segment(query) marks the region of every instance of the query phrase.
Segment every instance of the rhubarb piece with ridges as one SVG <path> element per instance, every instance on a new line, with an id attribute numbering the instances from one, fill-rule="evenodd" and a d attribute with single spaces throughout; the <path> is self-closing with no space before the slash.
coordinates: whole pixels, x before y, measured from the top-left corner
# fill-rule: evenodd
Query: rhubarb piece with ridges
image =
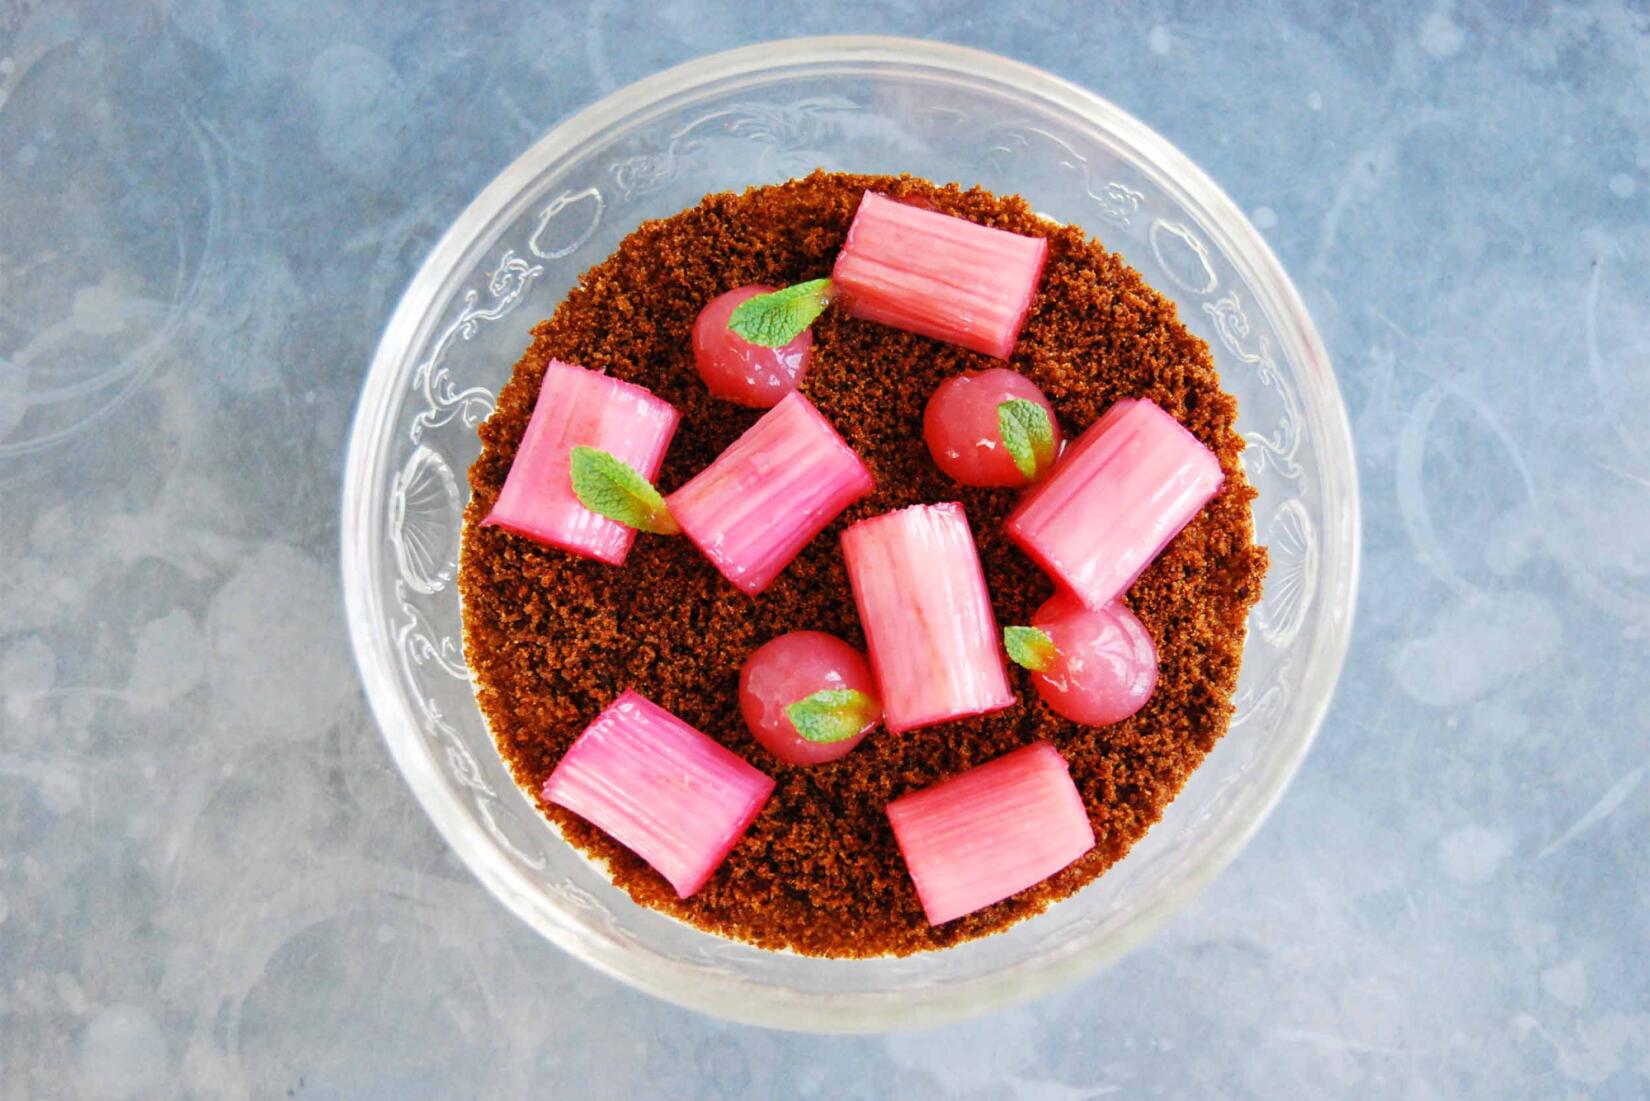
<path id="1" fill-rule="evenodd" d="M 635 529 L 590 511 L 575 497 L 571 479 L 571 453 L 575 447 L 593 447 L 621 459 L 647 479 L 655 478 L 679 419 L 678 410 L 641 387 L 553 359 L 546 367 L 536 404 L 501 491 L 483 524 L 500 527 L 538 542 L 614 565 L 622 564 L 634 540 Z"/>
<path id="2" fill-rule="evenodd" d="M 543 786 L 543 798 L 578 814 L 638 855 L 669 881 L 681 899 L 691 896 L 703 886 L 764 806 L 775 785 L 773 780 L 727 749 L 636 692 L 627 690 L 594 720 L 568 750 Z"/>
<path id="3" fill-rule="evenodd" d="M 1151 401 L 1132 399 L 1116 403 L 1068 448 L 1049 477 L 1030 490 L 1006 522 L 1007 533 L 1055 579 L 1088 607 L 1098 609 L 1121 596 L 1221 487 L 1224 478 L 1217 457 L 1171 416 Z"/>
<path id="4" fill-rule="evenodd" d="M 939 925 L 991 905 L 1040 882 L 1077 860 L 1094 846 L 1095 839 L 1083 801 L 1057 748 L 1040 740 L 932 786 L 894 800 L 886 807 L 889 819 L 929 924 Z"/>
<path id="5" fill-rule="evenodd" d="M 874 489 L 874 479 L 860 458 L 810 402 L 799 393 L 791 393 L 755 423 L 706 468 L 668 498 L 669 509 L 682 531 L 733 585 L 752 596 L 764 590 L 805 545 L 849 505 Z"/>
<path id="6" fill-rule="evenodd" d="M 909 507 L 858 522 L 843 532 L 842 543 L 850 582 L 881 696 L 885 726 L 892 733 L 1005 708 L 1016 702 L 1007 677 L 997 629 L 977 551 L 962 505 L 956 502 Z"/>
<path id="7" fill-rule="evenodd" d="M 832 272 L 832 284 L 853 316 L 903 329 L 1002 359 L 1008 359 L 1026 319 L 1047 258 L 1048 246 L 1046 239 L 1010 233 L 866 191 Z"/>

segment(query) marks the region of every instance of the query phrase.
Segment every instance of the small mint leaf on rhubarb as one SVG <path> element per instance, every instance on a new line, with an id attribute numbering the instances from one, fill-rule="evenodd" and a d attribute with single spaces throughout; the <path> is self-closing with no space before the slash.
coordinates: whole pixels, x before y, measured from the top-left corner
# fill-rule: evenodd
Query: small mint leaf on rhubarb
<path id="1" fill-rule="evenodd" d="M 648 480 L 622 460 L 607 452 L 590 447 L 580 446 L 572 449 L 570 458 L 571 480 L 575 496 L 590 511 L 636 529 L 657 534 L 677 534 L 679 530 L 663 498 Z"/>
<path id="2" fill-rule="evenodd" d="M 1029 481 L 1035 481 L 1049 470 L 1054 460 L 1054 437 L 1053 426 L 1047 411 L 1036 402 L 1018 398 L 1005 401 L 997 406 L 999 431 L 1004 444 L 1018 471 Z"/>
<path id="3" fill-rule="evenodd" d="M 850 689 L 827 689 L 818 691 L 787 706 L 785 713 L 801 737 L 810 742 L 821 744 L 840 742 L 856 736 L 879 717 L 880 706 L 877 700 L 863 692 Z"/>
<path id="4" fill-rule="evenodd" d="M 827 277 L 797 284 L 748 299 L 735 308 L 729 318 L 728 327 L 748 343 L 765 347 L 780 347 L 789 343 L 811 326 L 830 302 L 831 280 Z"/>
<path id="5" fill-rule="evenodd" d="M 1058 656 L 1058 652 L 1050 636 L 1040 629 L 1024 626 L 1009 626 L 1003 630 L 1003 639 L 1008 655 L 1015 663 L 1035 672 L 1041 672 L 1049 668 Z"/>

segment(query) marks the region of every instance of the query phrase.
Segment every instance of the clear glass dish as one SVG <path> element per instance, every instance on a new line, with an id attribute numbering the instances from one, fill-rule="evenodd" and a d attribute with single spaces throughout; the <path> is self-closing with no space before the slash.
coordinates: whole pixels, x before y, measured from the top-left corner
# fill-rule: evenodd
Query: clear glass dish
<path id="1" fill-rule="evenodd" d="M 982 52 L 918 40 L 842 36 L 775 42 L 706 57 L 633 84 L 561 123 L 493 181 L 445 234 L 411 283 L 383 334 L 355 416 L 342 503 L 342 570 L 353 645 L 370 702 L 397 764 L 438 829 L 484 884 L 523 920 L 574 956 L 651 994 L 704 1011 L 763 1025 L 819 1031 L 863 1031 L 930 1025 L 1027 998 L 1092 970 L 1136 944 L 1232 859 L 1261 823 L 1301 763 L 1330 699 L 1350 634 L 1358 561 L 1358 502 L 1348 421 L 1326 353 L 1301 302 L 1274 256 L 1235 205 L 1184 156 L 1138 121 L 1092 94 L 1033 68 Z M 677 213 L 708 192 L 778 181 L 818 168 L 917 175 L 1022 194 L 1051 218 L 1081 225 L 1130 260 L 1212 347 L 1225 384 L 1239 399 L 1259 537 L 1272 551 L 1264 598 L 1252 613 L 1234 725 L 1151 833 L 1110 873 L 1041 916 L 983 940 L 916 957 L 841 962 L 770 952 L 705 934 L 633 903 L 556 834 L 509 778 L 474 702 L 462 653 L 456 571 L 465 471 L 479 450 L 475 432 L 538 319 L 550 314 L 569 286 L 642 220 Z"/>

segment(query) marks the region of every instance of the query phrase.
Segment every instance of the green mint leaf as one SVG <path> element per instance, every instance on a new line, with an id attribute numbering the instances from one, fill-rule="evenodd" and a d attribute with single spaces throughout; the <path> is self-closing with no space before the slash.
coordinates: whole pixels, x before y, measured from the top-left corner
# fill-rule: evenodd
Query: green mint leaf
<path id="1" fill-rule="evenodd" d="M 1035 672 L 1043 671 L 1049 668 L 1057 657 L 1058 652 L 1050 636 L 1040 629 L 1024 626 L 1008 626 L 1003 631 L 1004 644 L 1009 656 L 1015 663 Z"/>
<path id="2" fill-rule="evenodd" d="M 830 299 L 831 282 L 828 277 L 797 284 L 772 292 L 752 297 L 736 307 L 730 316 L 728 325 L 731 330 L 749 343 L 766 347 L 780 347 L 789 343 L 810 326 L 825 309 Z"/>
<path id="3" fill-rule="evenodd" d="M 860 691 L 848 689 L 828 689 L 815 692 L 787 706 L 785 712 L 798 733 L 807 741 L 822 744 L 839 742 L 856 736 L 880 715 L 880 705 L 876 699 Z"/>
<path id="4" fill-rule="evenodd" d="M 1006 448 L 1020 473 L 1029 481 L 1035 481 L 1052 466 L 1054 458 L 1054 436 L 1052 422 L 1046 410 L 1036 402 L 1024 399 L 1011 399 L 998 405 L 997 410 L 1000 435 Z"/>
<path id="5" fill-rule="evenodd" d="M 571 450 L 571 479 L 575 495 L 582 504 L 593 512 L 639 530 L 659 534 L 676 534 L 679 530 L 661 495 L 640 473 L 612 454 L 594 448 L 579 446 Z"/>

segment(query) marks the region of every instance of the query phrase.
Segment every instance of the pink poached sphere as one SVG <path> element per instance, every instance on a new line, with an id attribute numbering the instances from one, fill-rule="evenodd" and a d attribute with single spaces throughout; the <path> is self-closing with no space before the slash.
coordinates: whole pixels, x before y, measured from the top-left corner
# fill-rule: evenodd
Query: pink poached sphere
<path id="1" fill-rule="evenodd" d="M 929 450 L 937 466 L 953 480 L 968 486 L 1025 486 L 1029 481 L 1018 469 L 1000 437 L 998 406 L 1007 400 L 1024 399 L 1044 408 L 1053 430 L 1055 455 L 1059 453 L 1061 433 L 1051 405 L 1036 385 L 1019 373 L 1002 367 L 954 376 L 935 389 L 925 408 L 923 432 Z"/>
<path id="2" fill-rule="evenodd" d="M 822 690 L 851 689 L 875 698 L 876 687 L 865 658 L 857 650 L 832 635 L 814 631 L 795 631 L 776 637 L 758 648 L 746 660 L 740 673 L 739 700 L 744 721 L 757 741 L 782 762 L 800 765 L 818 764 L 841 758 L 853 749 L 878 723 L 875 717 L 852 738 L 830 743 L 810 742 L 799 734 L 786 713 L 786 707 Z"/>
<path id="3" fill-rule="evenodd" d="M 1087 609 L 1071 595 L 1057 594 L 1035 612 L 1031 624 L 1049 636 L 1059 654 L 1048 669 L 1031 674 L 1037 691 L 1052 710 L 1075 723 L 1096 726 L 1119 722 L 1140 711 L 1154 690 L 1158 674 L 1157 653 L 1152 638 L 1140 620 L 1118 600 L 1098 610 Z"/>
<path id="4" fill-rule="evenodd" d="M 749 284 L 718 296 L 702 309 L 693 326 L 692 341 L 696 366 L 709 391 L 716 397 L 754 408 L 770 408 L 799 386 L 810 356 L 812 343 L 811 329 L 805 330 L 785 346 L 765 347 L 748 342 L 728 327 L 733 310 L 750 298 L 773 291 L 773 287 Z"/>

